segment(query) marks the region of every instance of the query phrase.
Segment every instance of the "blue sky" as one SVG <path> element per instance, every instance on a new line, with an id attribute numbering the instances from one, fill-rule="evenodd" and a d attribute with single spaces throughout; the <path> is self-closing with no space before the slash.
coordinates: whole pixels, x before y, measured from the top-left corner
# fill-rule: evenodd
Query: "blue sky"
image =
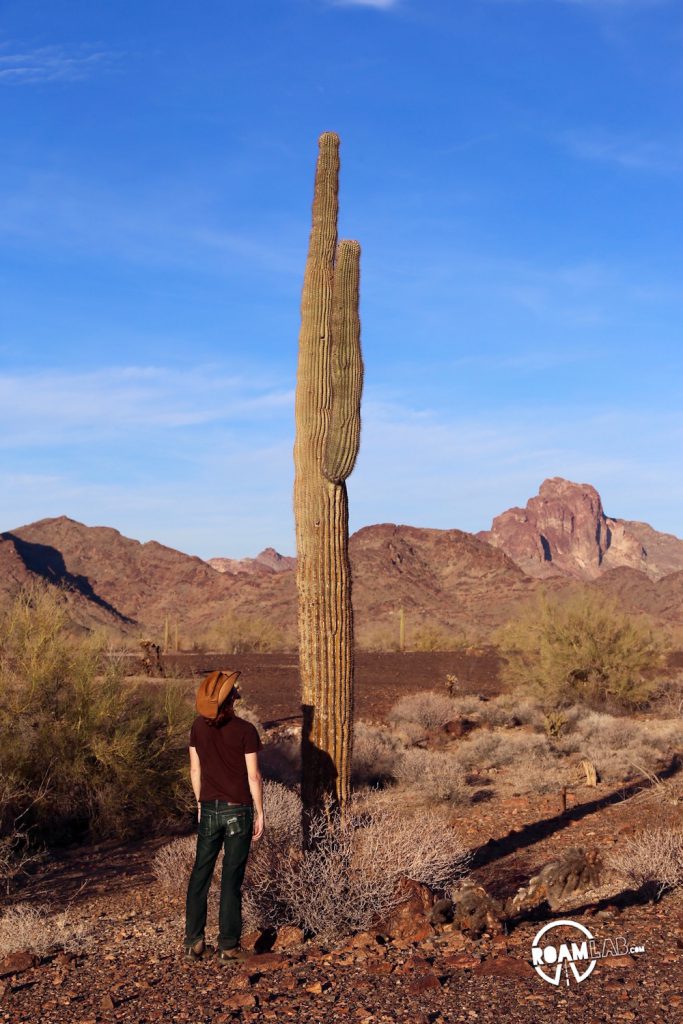
<path id="1" fill-rule="evenodd" d="M 229 0 L 177 1 L 5 0 L 0 6 L 0 244 L 0 529 L 60 514 L 205 556 L 254 554 L 268 544 L 293 554 L 292 487 L 293 404 L 300 297 L 318 133 L 335 129 L 342 138 L 340 234 L 362 242 L 361 321 L 366 372 L 360 457 L 349 485 L 352 528 L 386 520 L 438 528 L 486 529 L 495 514 L 532 496 L 545 476 L 560 475 L 597 486 L 609 515 L 642 520 L 681 536 L 683 249 L 682 5 L 679 0 Z"/>

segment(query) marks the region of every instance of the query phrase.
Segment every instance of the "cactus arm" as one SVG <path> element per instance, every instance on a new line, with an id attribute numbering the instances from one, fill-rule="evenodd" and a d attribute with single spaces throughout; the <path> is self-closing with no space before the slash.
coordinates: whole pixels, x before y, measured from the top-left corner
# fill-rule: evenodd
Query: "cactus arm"
<path id="1" fill-rule="evenodd" d="M 358 454 L 360 439 L 360 407 L 363 378 L 363 366 L 360 344 L 359 293 L 360 247 L 357 241 L 341 240 L 337 248 L 332 299 L 330 366 L 331 394 L 332 401 L 322 465 L 323 472 L 328 481 L 339 482 L 346 480 L 352 471 Z"/>

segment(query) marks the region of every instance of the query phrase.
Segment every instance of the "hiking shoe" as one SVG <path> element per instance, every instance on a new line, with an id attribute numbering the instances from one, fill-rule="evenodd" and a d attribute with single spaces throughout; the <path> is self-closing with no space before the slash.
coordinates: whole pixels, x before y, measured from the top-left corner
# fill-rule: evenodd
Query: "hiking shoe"
<path id="1" fill-rule="evenodd" d="M 191 943 L 185 943 L 184 950 L 185 959 L 189 961 L 196 961 L 201 959 L 205 950 L 205 940 L 201 938 Z"/>
<path id="2" fill-rule="evenodd" d="M 218 958 L 221 963 L 243 962 L 249 958 L 250 954 L 238 947 L 232 947 L 234 948 L 224 949 L 218 951 Z"/>

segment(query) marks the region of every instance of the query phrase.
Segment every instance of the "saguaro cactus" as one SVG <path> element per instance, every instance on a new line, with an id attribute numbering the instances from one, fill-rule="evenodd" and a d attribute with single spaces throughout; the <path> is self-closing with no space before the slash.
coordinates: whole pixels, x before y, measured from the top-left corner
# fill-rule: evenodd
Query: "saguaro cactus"
<path id="1" fill-rule="evenodd" d="M 349 798 L 353 711 L 353 628 L 350 569 L 348 555 L 348 503 L 345 481 L 355 465 L 360 440 L 360 402 L 363 374 L 358 310 L 360 247 L 356 241 L 337 241 L 339 138 L 332 132 L 320 136 L 314 193 L 311 231 L 302 294 L 295 413 L 296 420 L 294 505 L 296 522 L 299 650 L 303 719 L 302 744 L 302 793 L 305 836 L 307 821 L 323 807 L 342 809 Z"/>

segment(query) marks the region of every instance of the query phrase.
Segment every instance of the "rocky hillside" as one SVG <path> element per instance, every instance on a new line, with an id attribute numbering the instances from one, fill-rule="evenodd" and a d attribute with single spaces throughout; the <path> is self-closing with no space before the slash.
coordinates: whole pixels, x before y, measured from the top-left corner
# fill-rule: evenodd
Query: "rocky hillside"
<path id="1" fill-rule="evenodd" d="M 218 572 L 234 574 L 240 573 L 255 574 L 267 574 L 286 571 L 296 567 L 296 558 L 282 555 L 270 546 L 253 558 L 235 559 L 224 557 L 216 557 L 208 560 L 208 564 Z"/>
<path id="2" fill-rule="evenodd" d="M 578 484 L 556 477 L 543 481 L 537 496 L 530 499 L 524 508 L 514 507 L 495 517 L 490 530 L 477 533 L 479 538 L 502 550 L 528 575 L 539 578 L 561 575 L 594 580 L 609 570 L 624 567 L 635 569 L 654 580 L 683 569 L 683 539 L 654 530 L 649 524 L 610 517 L 605 514 L 600 496 L 595 488 L 588 484 Z"/>
<path id="3" fill-rule="evenodd" d="M 436 530 L 390 524 L 371 525 L 355 533 L 350 541 L 357 637 L 362 647 L 389 650 L 398 643 L 400 614 L 403 610 L 408 647 L 431 645 L 453 635 L 483 642 L 524 603 L 540 592 L 596 588 L 618 598 L 625 610 L 648 614 L 661 623 L 683 627 L 683 541 L 642 524 L 607 517 L 596 489 L 555 478 L 545 482 L 524 509 L 511 509 L 495 519 L 492 529 L 476 536 L 459 530 Z M 247 620 L 251 636 L 261 623 L 275 628 L 287 644 L 294 646 L 296 634 L 295 560 L 268 548 L 252 560 L 213 559 L 209 563 L 154 542 L 142 544 L 106 527 L 89 527 L 63 517 L 43 520 L 0 535 L 0 607 L 30 581 L 39 578 L 66 591 L 74 620 L 85 627 L 106 627 L 113 635 L 162 637 L 166 623 L 174 636 L 176 624 L 183 647 L 206 641 L 222 621 L 231 620 L 234 634 Z"/>

